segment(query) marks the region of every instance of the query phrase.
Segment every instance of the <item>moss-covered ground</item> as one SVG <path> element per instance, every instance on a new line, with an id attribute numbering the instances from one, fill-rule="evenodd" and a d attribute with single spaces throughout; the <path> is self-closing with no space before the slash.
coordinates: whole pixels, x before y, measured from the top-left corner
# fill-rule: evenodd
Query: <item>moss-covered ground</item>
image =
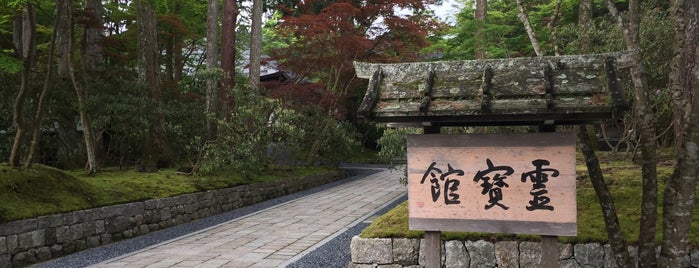
<path id="1" fill-rule="evenodd" d="M 206 190 L 223 188 L 263 181 L 282 179 L 290 179 L 335 170 L 330 167 L 271 167 L 262 174 L 248 178 L 240 176 L 234 171 L 227 171 L 211 176 L 190 176 L 179 174 L 173 169 L 166 169 L 153 173 L 142 173 L 131 170 L 105 169 L 88 177 L 83 170 L 64 171 L 47 166 L 35 165 L 28 169 L 16 169 L 0 163 L 0 223 L 20 219 L 103 206 L 149 199 L 166 197 Z"/>
<path id="2" fill-rule="evenodd" d="M 602 152 L 599 156 L 606 183 L 612 193 L 624 236 L 631 243 L 635 243 L 638 237 L 640 218 L 640 208 L 642 188 L 641 169 L 639 165 L 628 159 Z M 580 156 L 578 156 L 577 175 L 577 225 L 578 235 L 574 237 L 559 237 L 560 242 L 603 242 L 607 241 L 606 231 L 602 213 L 597 197 L 587 174 L 587 170 Z M 408 229 L 408 211 L 407 202 L 398 206 L 386 214 L 376 219 L 360 236 L 367 238 L 379 238 L 398 237 L 415 238 L 422 237 L 424 233 L 420 231 L 412 231 Z M 533 241 L 539 240 L 539 236 L 535 235 L 494 234 L 480 233 L 464 233 L 442 232 L 443 239 L 457 239 L 461 240 L 478 239 L 494 240 L 515 239 Z M 658 165 L 658 176 L 659 182 L 658 217 L 662 218 L 662 194 L 665 183 L 670 177 L 674 166 L 672 162 L 667 160 Z M 699 206 L 695 206 L 693 222 L 690 232 L 690 241 L 693 246 L 699 245 Z M 660 241 L 662 230 L 662 219 L 659 219 L 657 225 L 658 230 L 656 238 Z"/>

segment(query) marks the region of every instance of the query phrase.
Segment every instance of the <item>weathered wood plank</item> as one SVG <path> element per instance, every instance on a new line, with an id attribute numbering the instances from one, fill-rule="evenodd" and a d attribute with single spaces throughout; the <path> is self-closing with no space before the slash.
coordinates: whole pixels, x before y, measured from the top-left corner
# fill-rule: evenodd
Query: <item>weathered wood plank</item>
<path id="1" fill-rule="evenodd" d="M 519 233 L 576 236 L 577 204 L 576 206 L 575 135 L 570 133 L 535 133 L 502 135 L 497 134 L 441 135 L 410 135 L 407 139 L 407 167 L 410 229 L 469 232 Z"/>

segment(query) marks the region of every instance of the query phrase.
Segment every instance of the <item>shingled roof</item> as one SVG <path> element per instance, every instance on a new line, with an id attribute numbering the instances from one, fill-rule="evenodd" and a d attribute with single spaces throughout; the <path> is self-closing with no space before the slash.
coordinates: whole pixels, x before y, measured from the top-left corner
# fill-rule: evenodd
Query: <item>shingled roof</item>
<path id="1" fill-rule="evenodd" d="M 633 57 L 638 54 L 629 52 L 599 54 L 524 58 L 382 64 L 354 62 L 357 77 L 369 79 L 369 86 L 358 112 L 359 117 L 364 117 L 378 123 L 409 123 L 427 125 L 454 126 L 552 124 L 585 124 L 611 118 L 613 113 L 628 108 L 617 74 L 619 70 L 631 67 Z"/>

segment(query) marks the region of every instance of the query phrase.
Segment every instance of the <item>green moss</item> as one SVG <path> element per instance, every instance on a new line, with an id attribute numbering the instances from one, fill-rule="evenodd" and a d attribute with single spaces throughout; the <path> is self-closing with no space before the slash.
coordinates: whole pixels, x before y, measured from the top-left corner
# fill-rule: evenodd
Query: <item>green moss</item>
<path id="1" fill-rule="evenodd" d="M 88 177 L 83 170 L 62 171 L 51 167 L 36 165 L 29 169 L 16 169 L 0 163 L 0 222 L 3 222 L 49 214 L 73 211 L 102 206 L 171 196 L 207 190 L 229 187 L 263 181 L 269 181 L 281 179 L 290 179 L 333 171 L 331 167 L 271 167 L 262 174 L 249 178 L 242 177 L 233 170 L 228 170 L 212 176 L 202 177 L 180 175 L 173 169 L 166 169 L 153 173 L 142 173 L 131 170 L 105 169 Z"/>
<path id="2" fill-rule="evenodd" d="M 641 167 L 630 161 L 620 160 L 600 152 L 602 169 L 604 173 L 605 180 L 612 194 L 624 237 L 631 243 L 636 243 L 640 227 L 640 205 L 642 198 L 642 182 Z M 605 224 L 597 196 L 588 177 L 586 168 L 583 162 L 579 160 L 576 169 L 578 174 L 577 191 L 577 221 L 578 235 L 574 237 L 559 237 L 560 242 L 607 242 L 607 236 Z M 380 217 L 362 232 L 361 236 L 367 238 L 404 237 L 413 238 L 422 237 L 423 232 L 412 231 L 408 230 L 408 214 L 406 202 Z M 539 236 L 531 235 L 495 234 L 483 233 L 462 233 L 442 232 L 442 239 L 470 240 L 477 239 L 494 240 L 513 239 L 533 241 L 539 240 Z M 658 173 L 659 186 L 657 234 L 656 239 L 660 242 L 662 231 L 662 195 L 664 188 L 664 182 L 669 179 L 673 169 L 673 165 L 659 165 L 657 169 Z M 699 206 L 695 206 L 693 221 L 689 236 L 691 243 L 695 244 L 699 243 Z"/>

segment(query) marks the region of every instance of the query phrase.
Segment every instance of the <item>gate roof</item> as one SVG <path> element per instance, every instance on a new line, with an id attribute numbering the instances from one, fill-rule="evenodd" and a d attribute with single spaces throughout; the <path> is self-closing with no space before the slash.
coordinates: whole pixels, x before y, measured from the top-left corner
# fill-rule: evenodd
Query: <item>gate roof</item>
<path id="1" fill-rule="evenodd" d="M 422 62 L 385 64 L 354 62 L 357 77 L 369 79 L 369 86 L 357 114 L 378 123 L 386 123 L 451 126 L 552 124 L 585 124 L 611 118 L 613 113 L 629 108 L 618 75 L 619 70 L 629 68 L 637 54 L 629 51 L 601 54 L 457 61 Z"/>

